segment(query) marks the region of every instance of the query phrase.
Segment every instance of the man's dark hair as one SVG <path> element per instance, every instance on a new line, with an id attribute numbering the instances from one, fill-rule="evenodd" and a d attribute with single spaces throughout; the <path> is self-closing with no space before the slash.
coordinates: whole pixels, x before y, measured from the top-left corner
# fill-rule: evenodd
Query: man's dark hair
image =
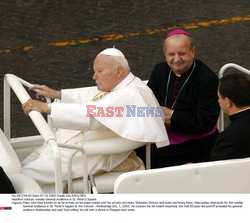
<path id="1" fill-rule="evenodd" d="M 236 72 L 231 74 L 225 75 L 220 79 L 219 90 L 220 95 L 223 97 L 227 97 L 238 107 L 250 106 L 250 75 L 244 73 L 240 73 Z"/>

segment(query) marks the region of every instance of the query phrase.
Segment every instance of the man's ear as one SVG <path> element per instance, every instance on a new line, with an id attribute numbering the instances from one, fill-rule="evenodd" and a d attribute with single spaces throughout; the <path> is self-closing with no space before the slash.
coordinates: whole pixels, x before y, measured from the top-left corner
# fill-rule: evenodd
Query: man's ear
<path id="1" fill-rule="evenodd" d="M 225 97 L 225 104 L 226 108 L 230 109 L 231 108 L 234 106 L 235 106 L 233 102 L 227 97 Z"/>
<path id="2" fill-rule="evenodd" d="M 123 67 L 119 65 L 117 68 L 117 74 L 119 78 L 123 77 L 124 73 L 124 71 Z"/>

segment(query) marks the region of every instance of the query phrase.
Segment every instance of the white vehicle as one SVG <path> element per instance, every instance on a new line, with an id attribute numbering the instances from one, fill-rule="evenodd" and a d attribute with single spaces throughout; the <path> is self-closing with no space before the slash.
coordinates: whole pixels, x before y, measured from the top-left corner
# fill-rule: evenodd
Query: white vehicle
<path id="1" fill-rule="evenodd" d="M 227 193 L 250 193 L 250 180 L 249 176 L 250 164 L 250 158 L 221 161 L 193 164 L 150 170 L 144 170 L 134 171 L 127 173 L 109 173 L 96 177 L 90 176 L 85 172 L 88 158 L 88 148 L 63 144 L 57 144 L 53 130 L 49 125 L 49 116 L 48 118 L 48 124 L 38 111 L 30 111 L 29 116 L 39 132 L 39 136 L 33 136 L 17 138 L 11 138 L 10 107 L 10 90 L 12 89 L 22 104 L 27 101 L 30 97 L 24 87 L 32 88 L 32 84 L 25 81 L 12 74 L 6 74 L 4 80 L 4 133 L 0 128 L 0 154 L 1 152 L 0 164 L 12 181 L 17 192 L 24 193 L 46 193 L 79 192 L 88 193 L 92 192 L 113 193 L 122 193 L 126 192 L 131 193 L 145 193 L 149 192 L 154 193 Z M 42 145 L 44 142 L 48 143 L 53 151 L 55 171 L 55 185 L 51 188 L 42 188 L 36 181 L 21 173 L 21 161 L 38 146 Z M 76 150 L 76 153 L 81 151 L 83 159 L 83 170 L 82 179 L 72 183 L 71 168 L 72 162 L 69 162 L 68 171 L 68 181 L 63 183 L 62 178 L 61 161 L 60 152 L 58 146 Z M 116 151 L 112 148 L 117 148 L 117 141 L 113 142 L 102 142 L 109 145 L 107 150 L 103 149 L 105 145 L 100 148 L 100 144 L 96 143 L 96 153 L 109 154 Z M 233 68 L 241 71 L 250 74 L 250 71 L 236 64 L 226 64 L 220 69 L 219 76 L 221 77 L 227 68 Z M 150 146 L 148 143 L 146 151 L 146 156 L 147 160 L 146 167 L 150 169 Z M 224 118 L 222 113 L 218 123 L 220 131 L 224 129 Z M 124 147 L 131 150 L 137 148 L 132 145 Z M 67 187 L 67 192 L 62 189 Z"/>

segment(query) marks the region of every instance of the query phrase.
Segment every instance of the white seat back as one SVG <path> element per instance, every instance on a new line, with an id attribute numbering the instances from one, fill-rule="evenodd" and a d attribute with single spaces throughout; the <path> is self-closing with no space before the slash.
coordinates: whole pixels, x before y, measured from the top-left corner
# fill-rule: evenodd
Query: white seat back
<path id="1" fill-rule="evenodd" d="M 29 177 L 24 175 L 25 174 L 21 174 L 21 164 L 19 159 L 15 151 L 11 145 L 9 141 L 4 134 L 0 128 L 0 165 L 4 170 L 10 179 L 17 193 L 42 193 L 42 191 L 40 187 L 36 182 L 36 181 Z"/>
<path id="2" fill-rule="evenodd" d="M 0 128 L 0 166 L 3 168 L 7 175 L 12 174 L 19 173 L 21 170 L 21 164 L 19 159 L 15 151 L 12 147 L 8 140 Z"/>
<path id="3" fill-rule="evenodd" d="M 115 193 L 250 193 L 250 178 L 249 174 L 250 170 L 250 158 L 246 158 L 244 159 L 239 159 L 193 164 L 188 164 L 180 166 L 162 168 L 160 169 L 148 170 L 125 173 L 118 177 L 113 188 Z"/>
<path id="4" fill-rule="evenodd" d="M 9 177 L 15 189 L 16 193 L 27 193 L 31 194 L 36 193 L 43 193 L 42 189 L 41 188 L 37 182 L 31 178 L 23 174 L 12 174 L 14 175 L 9 175 Z"/>

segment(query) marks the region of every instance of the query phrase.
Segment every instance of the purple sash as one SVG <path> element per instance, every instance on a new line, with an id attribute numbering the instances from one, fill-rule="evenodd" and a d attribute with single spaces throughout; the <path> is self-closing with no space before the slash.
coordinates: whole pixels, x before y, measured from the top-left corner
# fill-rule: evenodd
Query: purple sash
<path id="1" fill-rule="evenodd" d="M 177 133 L 174 132 L 169 129 L 167 129 L 168 136 L 169 138 L 170 144 L 179 144 L 183 143 L 187 141 L 193 140 L 200 139 L 204 138 L 214 133 L 217 129 L 217 125 L 215 125 L 212 129 L 207 132 L 200 134 L 195 134 L 189 135 Z"/>

